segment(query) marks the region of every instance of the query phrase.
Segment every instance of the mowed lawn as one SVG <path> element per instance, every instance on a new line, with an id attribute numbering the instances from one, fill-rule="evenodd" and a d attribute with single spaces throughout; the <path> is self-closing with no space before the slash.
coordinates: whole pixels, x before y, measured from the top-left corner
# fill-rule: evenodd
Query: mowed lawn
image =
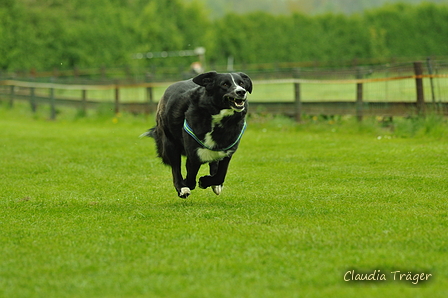
<path id="1" fill-rule="evenodd" d="M 153 119 L 126 115 L 116 118 L 103 115 L 77 119 L 62 115 L 55 121 L 48 121 L 42 116 L 33 116 L 19 107 L 12 110 L 0 106 L 0 297 L 322 297 L 448 297 L 448 140 L 446 126 L 434 134 L 417 133 L 415 137 L 399 137 L 375 123 L 360 125 L 351 120 L 309 123 L 296 125 L 285 119 L 263 119 L 252 117 L 239 149 L 232 160 L 222 196 L 217 196 L 209 189 L 195 189 L 187 200 L 179 199 L 172 185 L 170 170 L 156 158 L 153 139 L 137 137 L 153 124 Z M 358 273 L 383 273 L 387 281 L 349 282 L 351 269 Z M 431 274 L 428 281 L 401 281 L 393 279 L 395 270 L 407 274 Z"/>

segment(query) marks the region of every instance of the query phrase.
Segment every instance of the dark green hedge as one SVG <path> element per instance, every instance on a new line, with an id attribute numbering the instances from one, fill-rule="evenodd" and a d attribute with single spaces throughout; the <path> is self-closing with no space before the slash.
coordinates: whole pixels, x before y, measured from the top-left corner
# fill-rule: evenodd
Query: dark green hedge
<path id="1" fill-rule="evenodd" d="M 198 3 L 178 0 L 47 0 L 34 1 L 21 0 L 3 0 L 0 4 L 0 69 L 6 70 L 31 69 L 42 70 L 97 67 L 104 66 L 110 67 L 126 65 L 148 67 L 152 65 L 177 67 L 189 64 L 197 58 L 148 59 L 136 60 L 132 58 L 134 53 L 154 51 L 190 50 L 203 45 L 207 50 L 206 56 L 208 63 L 225 64 L 228 56 L 233 56 L 236 63 L 257 63 L 323 61 L 345 61 L 356 58 L 360 59 L 394 57 L 444 56 L 448 55 L 448 6 L 425 3 L 416 6 L 400 4 L 390 5 L 353 15 L 342 15 L 330 14 L 310 16 L 295 13 L 290 15 L 275 15 L 263 12 L 244 14 L 230 13 L 216 20 L 211 19 L 205 7 Z"/>

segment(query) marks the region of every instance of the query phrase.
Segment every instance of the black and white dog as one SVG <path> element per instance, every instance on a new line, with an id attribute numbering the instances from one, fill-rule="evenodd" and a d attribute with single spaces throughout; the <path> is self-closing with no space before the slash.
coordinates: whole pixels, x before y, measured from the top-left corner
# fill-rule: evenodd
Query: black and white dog
<path id="1" fill-rule="evenodd" d="M 215 194 L 220 195 L 231 158 L 236 150 L 246 127 L 247 99 L 247 93 L 252 93 L 252 81 L 245 73 L 226 73 L 208 72 L 197 76 L 192 79 L 175 83 L 167 88 L 158 105 L 156 117 L 156 126 L 143 135 L 155 138 L 158 155 L 166 165 L 171 166 L 174 186 L 180 198 L 187 198 L 196 186 L 196 177 L 201 165 L 209 162 L 210 174 L 199 179 L 199 187 L 204 188 L 211 186 Z M 187 174 L 184 180 L 181 171 L 181 155 L 185 155 Z"/>

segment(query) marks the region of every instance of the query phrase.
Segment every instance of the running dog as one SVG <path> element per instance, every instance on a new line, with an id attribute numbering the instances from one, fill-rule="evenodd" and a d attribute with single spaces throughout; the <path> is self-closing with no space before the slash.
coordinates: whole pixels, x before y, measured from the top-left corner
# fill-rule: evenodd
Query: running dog
<path id="1" fill-rule="evenodd" d="M 173 84 L 167 88 L 157 107 L 156 120 L 156 126 L 142 135 L 151 137 L 155 139 L 157 152 L 163 163 L 171 167 L 174 186 L 180 198 L 187 198 L 196 186 L 196 176 L 202 164 L 209 163 L 210 174 L 199 178 L 199 187 L 204 189 L 210 186 L 215 194 L 219 195 L 222 191 L 230 160 L 237 149 L 246 127 L 246 116 L 248 109 L 247 94 L 252 92 L 252 81 L 245 73 L 226 73 L 208 72 L 199 75 L 192 79 L 178 82 Z M 185 180 L 182 176 L 181 169 L 181 155 L 186 156 L 186 164 L 187 174 Z"/>

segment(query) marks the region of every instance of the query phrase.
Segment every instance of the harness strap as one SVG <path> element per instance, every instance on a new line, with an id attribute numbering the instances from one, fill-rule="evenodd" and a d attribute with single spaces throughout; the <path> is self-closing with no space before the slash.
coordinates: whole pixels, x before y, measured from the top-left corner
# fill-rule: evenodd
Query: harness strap
<path id="1" fill-rule="evenodd" d="M 205 144 L 196 136 L 191 127 L 190 127 L 185 118 L 183 127 L 186 132 L 199 144 L 203 147 L 209 150 L 214 151 L 224 151 L 228 150 L 238 143 L 242 137 L 243 134 L 247 126 L 247 122 L 245 121 L 242 129 L 239 135 L 235 141 L 229 146 L 225 148 L 221 149 L 215 149 L 210 147 Z"/>

